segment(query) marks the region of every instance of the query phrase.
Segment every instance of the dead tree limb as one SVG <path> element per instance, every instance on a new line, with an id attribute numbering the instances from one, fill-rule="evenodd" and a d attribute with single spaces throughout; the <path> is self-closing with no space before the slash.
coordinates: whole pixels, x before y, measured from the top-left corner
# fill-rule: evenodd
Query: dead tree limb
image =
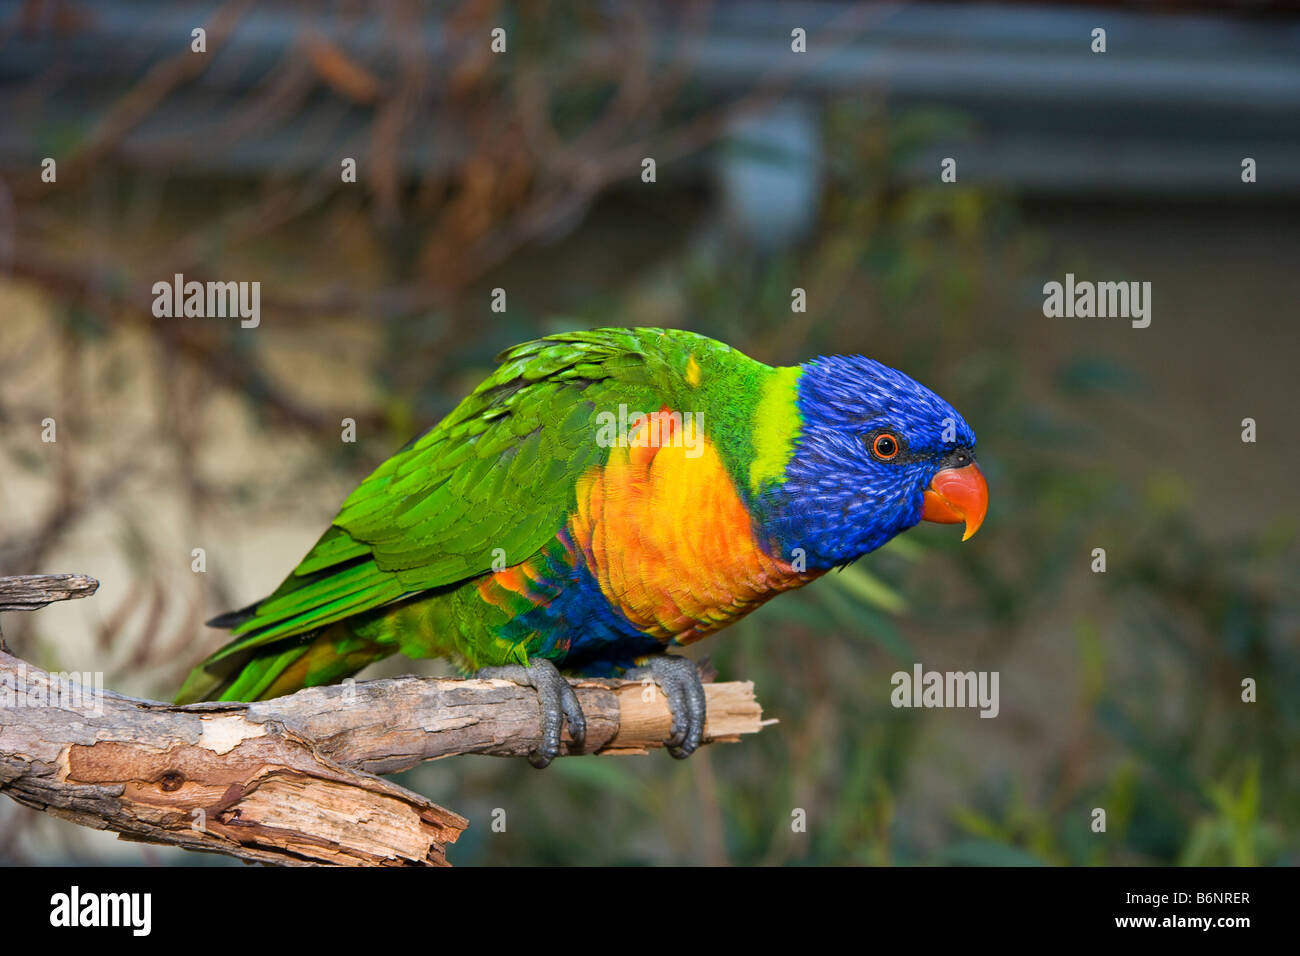
<path id="1" fill-rule="evenodd" d="M 76 574 L 57 574 L 53 575 L 28 575 L 0 577 L 0 612 L 35 610 L 46 606 L 50 603 L 93 595 L 99 586 L 99 581 L 84 575 Z M 0 652 L 8 652 L 1 627 L 0 629 Z"/>
<path id="2" fill-rule="evenodd" d="M 446 849 L 469 824 L 463 817 L 378 776 L 452 754 L 526 755 L 541 738 L 536 693 L 505 681 L 398 678 L 313 688 L 269 701 L 180 706 L 134 699 L 107 692 L 88 675 L 50 674 L 0 651 L 0 790 L 20 803 L 92 828 L 114 830 L 123 838 L 222 853 L 255 862 L 286 864 L 404 865 L 445 864 Z M 589 723 L 584 753 L 641 753 L 662 745 L 672 722 L 665 700 L 654 686 L 624 681 L 582 680 L 572 682 Z M 761 712 L 749 683 L 706 684 L 709 710 L 704 742 L 729 741 L 761 729 Z M 71 585 L 67 576 L 0 579 L 0 600 L 5 608 L 30 607 L 94 590 Z"/>
<path id="3" fill-rule="evenodd" d="M 53 602 L 94 595 L 99 585 L 98 581 L 85 575 L 75 574 L 55 574 L 51 575 L 24 575 L 9 577 L 0 577 L 0 612 L 39 609 Z"/>

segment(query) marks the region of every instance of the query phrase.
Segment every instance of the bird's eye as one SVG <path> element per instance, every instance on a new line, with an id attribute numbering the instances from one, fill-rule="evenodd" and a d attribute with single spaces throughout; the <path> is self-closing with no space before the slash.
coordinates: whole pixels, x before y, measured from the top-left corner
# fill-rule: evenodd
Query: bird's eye
<path id="1" fill-rule="evenodd" d="M 888 432 L 883 432 L 876 435 L 871 444 L 871 450 L 876 458 L 883 461 L 891 460 L 899 454 L 900 446 L 898 439 L 892 434 Z"/>

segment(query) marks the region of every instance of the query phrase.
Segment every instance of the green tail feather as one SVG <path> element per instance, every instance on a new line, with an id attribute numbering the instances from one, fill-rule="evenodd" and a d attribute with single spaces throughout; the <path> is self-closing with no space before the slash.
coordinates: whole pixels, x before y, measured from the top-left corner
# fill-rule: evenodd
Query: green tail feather
<path id="1" fill-rule="evenodd" d="M 254 701 L 291 693 L 304 687 L 335 683 L 355 674 L 368 665 L 391 654 L 395 648 L 354 636 L 344 627 L 328 628 L 263 645 L 232 648 L 246 639 L 238 638 L 212 655 L 192 671 L 175 699 L 177 705 L 202 701 Z"/>
<path id="2" fill-rule="evenodd" d="M 293 646 L 274 645 L 270 647 L 248 648 L 231 654 L 227 654 L 228 645 L 193 669 L 173 702 L 183 705 L 203 701 L 249 701 L 259 699 L 275 680 L 279 677 L 312 646 L 311 642 L 295 640 L 283 643 Z"/>

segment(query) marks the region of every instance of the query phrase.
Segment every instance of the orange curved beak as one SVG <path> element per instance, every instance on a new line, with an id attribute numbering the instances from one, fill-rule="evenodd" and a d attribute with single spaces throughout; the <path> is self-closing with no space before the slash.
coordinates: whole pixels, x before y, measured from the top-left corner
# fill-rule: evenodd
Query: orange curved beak
<path id="1" fill-rule="evenodd" d="M 943 469 L 936 474 L 930 486 L 924 493 L 922 520 L 945 524 L 965 523 L 965 530 L 962 540 L 967 540 L 978 531 L 986 515 L 988 503 L 988 489 L 986 480 L 976 464 L 972 463 L 963 467 Z"/>

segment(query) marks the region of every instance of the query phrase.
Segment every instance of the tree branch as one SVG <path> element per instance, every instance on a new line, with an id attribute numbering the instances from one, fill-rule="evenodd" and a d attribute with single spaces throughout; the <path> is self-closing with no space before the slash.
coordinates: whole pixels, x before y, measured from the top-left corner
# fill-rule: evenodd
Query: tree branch
<path id="1" fill-rule="evenodd" d="M 29 575 L 0 577 L 0 612 L 36 610 L 57 601 L 86 597 L 94 594 L 100 584 L 97 580 L 81 574 L 56 574 L 52 575 Z M 0 652 L 8 653 L 8 648 L 0 627 Z"/>
<path id="2" fill-rule="evenodd" d="M 79 574 L 57 574 L 53 575 L 25 575 L 13 577 L 0 577 L 0 612 L 39 609 L 53 602 L 91 596 L 100 585 L 95 579 Z"/>
<path id="3" fill-rule="evenodd" d="M 373 774 L 397 772 L 426 760 L 467 753 L 522 757 L 535 747 L 541 735 L 536 693 L 505 681 L 398 678 L 313 688 L 265 702 L 177 705 L 133 699 L 102 690 L 102 676 L 49 674 L 0 652 L 0 789 L 18 802 L 86 826 L 118 832 L 122 838 L 221 853 L 256 862 L 284 864 L 417 865 L 445 864 L 446 849 L 469 824 L 463 817 Z M 654 685 L 612 680 L 572 681 L 588 721 L 585 753 L 642 753 L 663 744 L 672 720 L 665 700 Z M 761 729 L 761 711 L 749 683 L 706 684 L 709 710 L 704 742 L 732 741 Z M 67 575 L 0 579 L 0 604 L 6 609 L 41 606 L 49 601 L 93 592 L 95 581 L 73 587 Z"/>

